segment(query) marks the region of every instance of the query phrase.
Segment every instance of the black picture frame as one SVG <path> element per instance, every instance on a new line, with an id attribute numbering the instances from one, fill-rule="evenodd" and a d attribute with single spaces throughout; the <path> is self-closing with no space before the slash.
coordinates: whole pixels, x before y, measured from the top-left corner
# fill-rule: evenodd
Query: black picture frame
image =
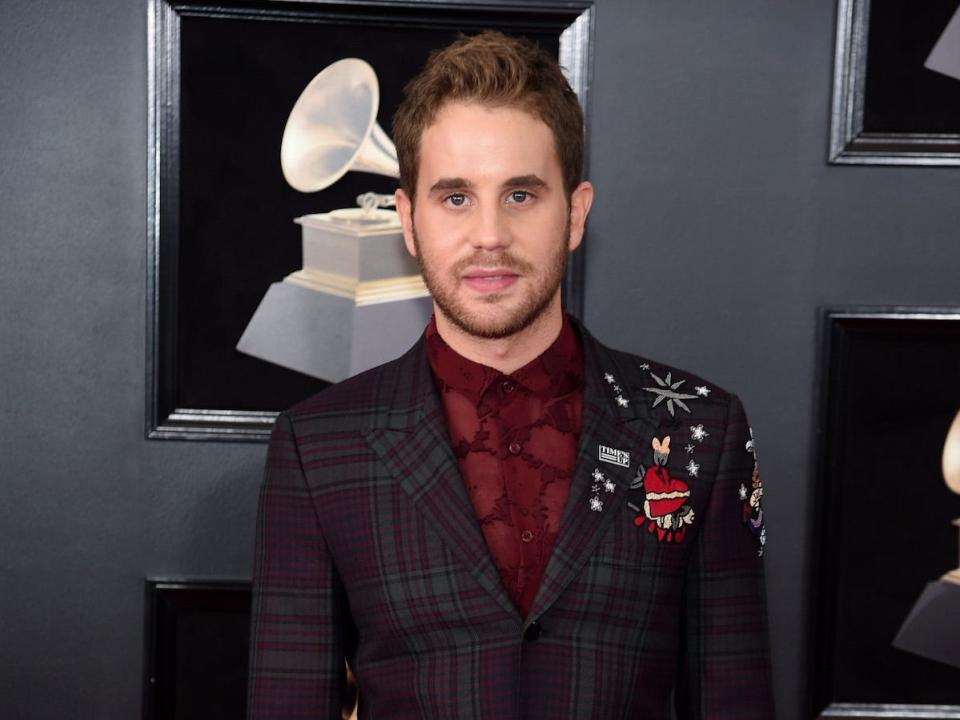
<path id="1" fill-rule="evenodd" d="M 584 108 L 588 108 L 594 3 L 580 0 L 467 0 L 460 2 L 421 0 L 414 2 L 295 0 L 229 0 L 213 4 L 189 0 L 151 0 L 149 7 L 147 361 L 146 437 L 155 439 L 265 442 L 278 412 L 324 387 L 326 383 L 235 351 L 236 342 L 270 284 L 300 267 L 300 229 L 291 222 L 295 216 L 350 206 L 360 191 L 392 192 L 394 181 L 365 173 L 350 173 L 332 187 L 307 196 L 288 188 L 279 171 L 279 146 L 287 114 L 306 83 L 328 63 L 353 53 L 371 62 L 380 77 L 381 98 L 378 122 L 388 131 L 404 83 L 423 63 L 431 48 L 446 44 L 458 34 L 489 28 L 526 36 L 556 51 Z M 572 256 L 563 287 L 566 307 L 576 316 L 582 313 L 583 252 Z"/>
<path id="2" fill-rule="evenodd" d="M 144 665 L 142 716 L 145 720 L 185 720 L 196 718 L 206 720 L 224 720 L 245 717 L 249 650 L 249 635 L 251 604 L 251 582 L 244 578 L 159 578 L 147 578 L 145 588 Z"/>
<path id="3" fill-rule="evenodd" d="M 947 431 L 960 406 L 960 308 L 830 307 L 820 310 L 820 394 L 817 433 L 818 447 L 811 528 L 814 541 L 810 621 L 813 632 L 808 661 L 811 685 L 810 717 L 905 718 L 960 718 L 960 670 L 893 648 L 892 641 L 926 584 L 956 566 L 956 531 L 950 520 L 960 515 L 960 497 L 949 492 L 939 465 Z"/>
<path id="4" fill-rule="evenodd" d="M 921 3 L 905 3 L 898 0 L 838 0 L 829 158 L 831 164 L 951 166 L 960 165 L 960 81 L 926 69 L 923 63 L 958 5 L 955 0 L 931 0 Z"/>

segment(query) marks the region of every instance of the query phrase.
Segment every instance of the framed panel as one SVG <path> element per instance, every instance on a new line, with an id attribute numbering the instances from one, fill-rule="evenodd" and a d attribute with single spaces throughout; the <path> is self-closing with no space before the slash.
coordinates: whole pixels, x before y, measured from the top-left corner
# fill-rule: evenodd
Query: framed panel
<path id="1" fill-rule="evenodd" d="M 960 718 L 960 670 L 894 648 L 891 643 L 926 584 L 956 566 L 956 530 L 950 522 L 960 515 L 960 497 L 950 492 L 943 480 L 940 463 L 947 431 L 960 406 L 960 308 L 830 308 L 821 312 L 821 387 L 817 475 L 815 479 L 814 537 L 817 541 L 812 613 L 814 634 L 809 655 L 815 717 L 903 718 Z"/>
<path id="2" fill-rule="evenodd" d="M 245 717 L 250 621 L 251 589 L 249 580 L 174 579 L 158 578 L 146 582 L 146 606 L 143 717 L 147 720 L 166 720 L 195 718 L 209 720 Z"/>
<path id="3" fill-rule="evenodd" d="M 924 68 L 924 63 L 955 13 L 960 11 L 957 0 L 926 0 L 920 3 L 909 3 L 898 0 L 838 0 L 829 161 L 836 164 L 891 165 L 960 165 L 960 79 Z"/>
<path id="4" fill-rule="evenodd" d="M 380 80 L 381 95 L 378 121 L 388 132 L 405 83 L 423 64 L 431 50 L 447 44 L 459 34 L 490 28 L 528 37 L 557 55 L 585 108 L 589 81 L 593 6 L 591 2 L 464 2 L 296 1 L 284 2 L 231 0 L 214 4 L 193 1 L 151 0 L 149 23 L 150 50 L 148 262 L 147 433 L 148 438 L 265 441 L 277 412 L 325 387 L 326 383 L 238 352 L 234 347 L 269 285 L 302 266 L 300 230 L 292 218 L 354 205 L 356 196 L 364 191 L 393 192 L 394 180 L 364 173 L 349 173 L 330 189 L 304 195 L 287 186 L 280 171 L 279 150 L 286 118 L 299 94 L 316 73 L 337 59 L 354 56 L 371 62 Z M 563 288 L 568 309 L 579 315 L 582 304 L 583 253 L 573 254 Z"/>
<path id="5" fill-rule="evenodd" d="M 233 720 L 246 717 L 252 591 L 250 579 L 150 578 L 146 583 L 145 641 L 143 715 L 144 720 Z M 356 720 L 358 692 L 356 682 L 345 665 L 342 717 L 346 720 Z"/>

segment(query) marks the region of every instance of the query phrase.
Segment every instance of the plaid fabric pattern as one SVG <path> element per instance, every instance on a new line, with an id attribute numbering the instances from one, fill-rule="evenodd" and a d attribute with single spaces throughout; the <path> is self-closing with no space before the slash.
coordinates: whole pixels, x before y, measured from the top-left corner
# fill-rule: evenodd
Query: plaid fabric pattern
<path id="1" fill-rule="evenodd" d="M 585 370 L 582 427 L 577 460 L 557 539 L 529 614 L 522 619 L 501 583 L 458 470 L 422 342 L 399 359 L 330 388 L 279 417 L 271 440 L 257 526 L 249 695 L 250 719 L 340 718 L 344 658 L 354 670 L 360 689 L 360 718 L 513 719 L 636 718 L 686 718 L 773 718 L 762 562 L 753 536 L 743 524 L 739 485 L 752 481 L 753 457 L 745 448 L 750 432 L 739 400 L 717 388 L 672 413 L 645 390 L 653 373 L 686 378 L 686 388 L 703 382 L 682 372 L 604 347 L 577 325 L 583 341 Z M 688 484 L 694 519 L 681 542 L 664 542 L 636 520 L 636 489 L 629 488 L 642 465 L 651 466 L 651 440 L 669 435 L 673 444 L 666 471 Z M 597 468 L 614 484 L 599 512 L 589 507 Z M 598 462 L 599 445 L 630 451 L 630 468 Z M 617 403 L 605 374 L 614 376 L 629 404 Z M 694 457 L 698 466 L 693 474 L 686 463 Z"/>

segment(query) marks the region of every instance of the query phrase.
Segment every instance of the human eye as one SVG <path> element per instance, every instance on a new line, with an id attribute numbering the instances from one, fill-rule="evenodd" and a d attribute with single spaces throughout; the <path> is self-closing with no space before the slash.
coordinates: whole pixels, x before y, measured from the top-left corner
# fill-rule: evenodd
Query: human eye
<path id="1" fill-rule="evenodd" d="M 463 193 L 456 192 L 445 196 L 442 200 L 443 205 L 454 208 L 460 208 L 466 206 L 468 202 L 467 196 Z"/>
<path id="2" fill-rule="evenodd" d="M 521 205 L 530 204 L 535 197 L 530 191 L 524 190 L 512 190 L 507 195 L 506 200 L 508 204 Z"/>

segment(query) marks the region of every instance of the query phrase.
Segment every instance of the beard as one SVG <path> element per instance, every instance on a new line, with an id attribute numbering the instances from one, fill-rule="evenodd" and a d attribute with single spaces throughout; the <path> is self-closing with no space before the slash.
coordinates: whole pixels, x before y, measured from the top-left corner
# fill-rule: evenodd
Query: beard
<path id="1" fill-rule="evenodd" d="M 565 275 L 569 253 L 570 223 L 568 218 L 562 243 L 558 243 L 554 252 L 545 260 L 543 276 L 534 277 L 536 269 L 533 264 L 515 257 L 507 251 L 479 251 L 456 262 L 443 278 L 439 269 L 431 266 L 425 256 L 414 226 L 412 231 L 416 252 L 416 259 L 425 283 L 438 309 L 452 324 L 471 336 L 487 339 L 500 339 L 512 336 L 531 326 L 546 311 L 556 294 Z M 469 307 L 457 297 L 456 290 L 462 275 L 468 268 L 495 268 L 511 270 L 527 278 L 534 278 L 535 284 L 531 292 L 515 307 L 498 313 L 496 305 L 505 299 L 502 293 L 488 293 L 476 301 L 490 308 L 489 314 Z"/>

